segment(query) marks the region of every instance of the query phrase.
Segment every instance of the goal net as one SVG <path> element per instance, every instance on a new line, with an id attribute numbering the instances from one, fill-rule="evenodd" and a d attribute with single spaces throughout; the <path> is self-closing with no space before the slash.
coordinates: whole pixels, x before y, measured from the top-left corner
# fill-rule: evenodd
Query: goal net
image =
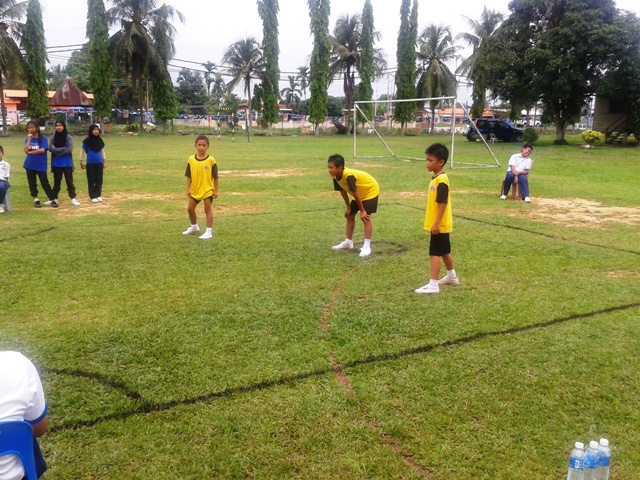
<path id="1" fill-rule="evenodd" d="M 376 120 L 378 107 L 382 106 L 385 113 L 392 111 L 394 104 L 406 102 L 419 103 L 424 103 L 432 101 L 447 102 L 451 104 L 451 113 L 450 118 L 445 124 L 446 133 L 450 135 L 449 158 L 450 168 L 485 168 L 500 167 L 499 162 L 484 139 L 482 139 L 493 157 L 495 163 L 490 164 L 459 162 L 455 160 L 456 115 L 458 111 L 464 111 L 468 123 L 467 128 L 475 128 L 463 106 L 461 110 L 457 108 L 459 104 L 454 96 L 435 97 L 397 100 L 358 101 L 354 102 L 353 116 L 354 128 L 353 150 L 354 158 L 386 158 L 390 157 L 411 160 L 424 160 L 424 157 L 415 157 L 394 152 L 381 131 Z M 359 149 L 357 124 L 364 123 L 365 127 L 360 136 L 365 132 L 368 136 L 375 135 L 384 148 L 382 151 L 387 153 L 378 155 L 368 155 L 362 153 L 363 148 Z M 360 106 L 369 104 L 374 106 L 374 120 L 370 119 Z M 394 123 L 385 116 L 385 120 L 390 122 L 389 127 Z M 462 133 L 462 126 L 457 130 Z"/>

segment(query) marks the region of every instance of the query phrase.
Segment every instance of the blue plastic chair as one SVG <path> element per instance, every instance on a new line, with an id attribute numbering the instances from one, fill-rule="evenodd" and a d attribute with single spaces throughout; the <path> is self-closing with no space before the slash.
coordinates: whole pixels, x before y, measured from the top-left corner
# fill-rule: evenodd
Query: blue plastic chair
<path id="1" fill-rule="evenodd" d="M 0 456 L 11 454 L 17 455 L 22 462 L 25 473 L 26 480 L 38 480 L 36 469 L 34 453 L 34 440 L 32 428 L 30 424 L 24 421 L 9 421 L 5 422 L 0 422 Z"/>

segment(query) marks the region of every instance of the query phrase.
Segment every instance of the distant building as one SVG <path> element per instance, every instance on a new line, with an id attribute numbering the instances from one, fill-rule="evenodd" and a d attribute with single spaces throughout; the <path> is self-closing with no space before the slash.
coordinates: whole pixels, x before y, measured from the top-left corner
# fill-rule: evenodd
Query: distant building
<path id="1" fill-rule="evenodd" d="M 617 101 L 608 97 L 596 96 L 594 105 L 592 129 L 605 134 L 605 141 L 608 143 L 619 143 L 625 141 L 628 136 L 632 131 L 630 119 L 627 113 L 628 102 L 622 101 Z"/>

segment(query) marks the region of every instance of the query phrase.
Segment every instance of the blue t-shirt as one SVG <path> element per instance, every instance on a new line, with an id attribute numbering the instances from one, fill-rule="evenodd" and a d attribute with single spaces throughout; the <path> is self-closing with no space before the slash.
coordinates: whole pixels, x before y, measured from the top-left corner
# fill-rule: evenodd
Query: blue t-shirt
<path id="1" fill-rule="evenodd" d="M 86 163 L 103 163 L 102 150 L 96 152 L 89 148 L 88 149 L 84 143 L 83 143 L 82 147 L 86 154 Z"/>
<path id="2" fill-rule="evenodd" d="M 73 141 L 72 136 L 68 135 L 64 147 L 66 151 L 62 154 L 58 154 L 52 151 L 51 154 L 51 167 L 73 167 L 72 148 L 73 150 Z M 53 140 L 54 136 L 51 136 L 51 143 L 53 149 Z"/>
<path id="3" fill-rule="evenodd" d="M 30 154 L 26 156 L 23 166 L 26 169 L 47 172 L 47 155 L 46 151 L 48 148 L 48 139 L 43 135 L 40 140 L 37 137 L 29 139 L 30 138 L 25 139 L 25 144 L 30 140 L 29 149 L 31 151 L 44 148 L 46 152 L 39 154 Z"/>

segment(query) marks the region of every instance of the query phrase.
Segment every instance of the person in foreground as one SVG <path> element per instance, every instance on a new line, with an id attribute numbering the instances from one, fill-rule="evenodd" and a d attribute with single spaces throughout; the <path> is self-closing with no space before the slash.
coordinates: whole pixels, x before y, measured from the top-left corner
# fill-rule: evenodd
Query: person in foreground
<path id="1" fill-rule="evenodd" d="M 3 159 L 4 151 L 2 146 L 0 146 L 0 214 L 5 212 L 4 205 L 5 197 L 8 189 L 10 188 L 9 180 L 10 174 L 10 164 Z"/>
<path id="2" fill-rule="evenodd" d="M 183 233 L 183 235 L 192 235 L 198 233 L 200 229 L 197 223 L 196 206 L 203 200 L 207 226 L 205 233 L 199 236 L 200 239 L 212 239 L 213 210 L 212 205 L 212 200 L 218 197 L 218 167 L 214 158 L 208 154 L 209 144 L 208 136 L 201 135 L 196 138 L 195 145 L 197 152 L 195 155 L 191 155 L 188 159 L 185 175 L 187 178 L 186 194 L 189 199 L 187 209 L 191 225 Z"/>
<path id="3" fill-rule="evenodd" d="M 102 192 L 104 176 L 104 171 L 107 167 L 105 149 L 105 144 L 100 135 L 101 131 L 97 124 L 90 124 L 88 131 L 88 136 L 82 141 L 82 148 L 80 156 L 80 167 L 86 171 L 89 195 L 92 203 L 98 203 L 103 201 L 102 196 Z M 86 155 L 86 164 L 83 162 Z"/>
<path id="4" fill-rule="evenodd" d="M 346 168 L 344 158 L 337 153 L 328 158 L 328 171 L 334 182 L 334 190 L 340 191 L 346 206 L 344 215 L 346 219 L 346 239 L 339 244 L 332 247 L 333 250 L 353 250 L 353 235 L 355 228 L 355 217 L 358 212 L 364 226 L 364 243 L 359 253 L 359 257 L 368 257 L 371 253 L 372 226 L 371 215 L 377 211 L 379 186 L 375 179 L 367 173 L 357 170 Z"/>
<path id="5" fill-rule="evenodd" d="M 443 169 L 449 157 L 449 150 L 442 144 L 436 143 L 426 148 L 426 164 L 428 171 L 432 172 L 433 176 L 429 184 L 424 229 L 431 232 L 429 249 L 430 261 L 430 282 L 414 291 L 418 294 L 436 294 L 440 292 L 439 285 L 459 285 L 459 281 L 454 268 L 449 235 L 452 230 L 452 215 L 449 184 L 449 180 Z M 440 257 L 442 257 L 447 270 L 447 275 L 438 281 L 441 266 Z"/>
<path id="6" fill-rule="evenodd" d="M 55 208 L 59 206 L 54 195 L 47 176 L 47 156 L 48 142 L 46 136 L 42 135 L 39 125 L 36 121 L 28 121 L 27 126 L 28 136 L 25 140 L 24 145 L 25 160 L 23 166 L 26 172 L 30 193 L 34 201 L 34 207 L 39 208 L 42 206 L 38 197 L 37 181 L 39 178 L 41 186 L 48 198 L 45 205 Z"/>
<path id="7" fill-rule="evenodd" d="M 69 197 L 74 206 L 80 206 L 80 202 L 77 200 L 73 177 L 74 168 L 72 155 L 73 149 L 73 137 L 67 133 L 66 123 L 62 120 L 56 120 L 55 125 L 55 133 L 50 137 L 49 144 L 49 150 L 51 153 L 51 167 L 54 177 L 53 193 L 57 202 L 61 187 L 62 177 L 64 176 Z"/>
<path id="8" fill-rule="evenodd" d="M 36 369 L 30 360 L 20 353 L 12 351 L 0 351 L 0 422 L 19 420 L 28 422 L 32 427 L 34 438 L 34 451 L 36 462 L 36 470 L 40 478 L 46 469 L 46 464 L 40 450 L 36 437 L 41 437 L 46 433 L 49 423 L 47 416 L 48 409 L 40 378 Z M 25 472 L 21 462 L 17 456 L 13 455 L 0 456 L 0 480 L 19 480 L 24 477 Z"/>
<path id="9" fill-rule="evenodd" d="M 521 197 L 524 202 L 530 203 L 528 180 L 528 174 L 532 164 L 532 159 L 530 158 L 533 148 L 530 144 L 524 144 L 519 154 L 512 155 L 508 163 L 508 168 L 504 183 L 504 189 L 499 199 L 506 200 L 507 196 L 512 185 L 519 185 Z"/>

